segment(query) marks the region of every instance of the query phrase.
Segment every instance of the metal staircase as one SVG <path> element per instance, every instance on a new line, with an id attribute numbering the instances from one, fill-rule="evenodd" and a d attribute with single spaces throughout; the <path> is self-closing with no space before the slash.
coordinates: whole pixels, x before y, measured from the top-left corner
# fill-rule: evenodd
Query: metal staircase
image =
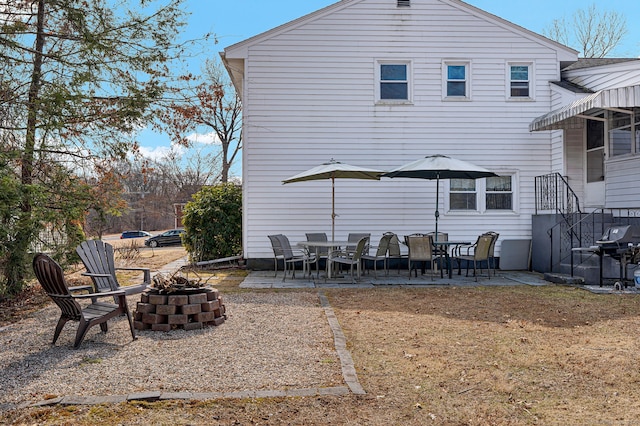
<path id="1" fill-rule="evenodd" d="M 588 251 L 574 251 L 573 248 L 593 247 L 609 226 L 616 225 L 640 224 L 640 208 L 635 207 L 615 208 L 599 208 L 587 213 L 581 211 L 578 197 L 570 187 L 566 179 L 557 173 L 535 177 L 536 205 L 536 214 L 551 214 L 557 217 L 555 223 L 546 230 L 550 243 L 549 264 L 548 269 L 553 272 L 584 277 L 586 283 L 593 283 L 599 278 L 599 259 L 597 255 Z M 618 266 L 609 258 L 604 265 L 605 277 L 608 271 L 617 271 Z"/>

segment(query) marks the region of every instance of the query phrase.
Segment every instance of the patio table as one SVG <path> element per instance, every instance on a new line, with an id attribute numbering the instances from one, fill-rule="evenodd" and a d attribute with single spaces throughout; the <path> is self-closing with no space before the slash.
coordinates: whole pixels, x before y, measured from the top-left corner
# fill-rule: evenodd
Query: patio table
<path id="1" fill-rule="evenodd" d="M 319 277 L 319 258 L 318 256 L 320 248 L 329 248 L 330 252 L 332 250 L 341 248 L 353 243 L 348 241 L 340 240 L 334 241 L 302 241 L 295 244 L 299 247 L 310 249 L 315 248 L 316 260 L 316 267 L 317 277 Z M 327 277 L 331 279 L 331 271 L 329 267 L 329 262 L 327 262 Z"/>
<path id="2" fill-rule="evenodd" d="M 452 264 L 449 252 L 451 247 L 457 248 L 459 246 L 470 245 L 473 243 L 469 241 L 454 241 L 451 240 L 447 241 L 433 241 L 433 244 L 438 250 L 435 251 L 439 254 L 440 261 L 441 277 L 443 277 L 442 264 L 442 257 L 444 256 L 447 266 L 448 274 L 448 278 L 451 279 L 452 277 Z"/>

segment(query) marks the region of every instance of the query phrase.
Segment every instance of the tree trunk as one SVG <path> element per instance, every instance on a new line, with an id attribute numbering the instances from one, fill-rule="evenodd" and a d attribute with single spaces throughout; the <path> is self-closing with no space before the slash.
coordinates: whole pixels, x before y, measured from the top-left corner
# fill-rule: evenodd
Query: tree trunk
<path id="1" fill-rule="evenodd" d="M 17 294 L 22 288 L 26 271 L 28 250 L 35 232 L 32 215 L 32 191 L 29 187 L 33 182 L 34 153 L 35 149 L 37 128 L 38 104 L 40 94 L 44 46 L 45 42 L 44 28 L 45 16 L 45 0 L 38 0 L 36 38 L 35 42 L 33 67 L 31 75 L 27 107 L 27 123 L 25 137 L 25 145 L 21 160 L 21 182 L 23 187 L 20 206 L 20 215 L 15 232 L 16 237 L 13 243 L 5 270 L 8 294 Z"/>

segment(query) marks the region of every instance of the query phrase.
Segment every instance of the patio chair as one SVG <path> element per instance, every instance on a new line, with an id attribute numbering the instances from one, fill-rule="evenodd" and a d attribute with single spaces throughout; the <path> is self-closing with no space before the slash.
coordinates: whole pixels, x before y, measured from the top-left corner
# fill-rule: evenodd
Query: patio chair
<path id="1" fill-rule="evenodd" d="M 363 238 L 367 238 L 367 241 L 369 241 L 371 233 L 349 233 L 347 240 L 349 244 L 346 246 L 346 250 L 347 254 L 353 255 L 353 253 L 356 249 L 357 243 Z M 368 242 L 363 254 L 369 254 L 369 247 Z"/>
<path id="2" fill-rule="evenodd" d="M 448 241 L 449 239 L 448 233 L 442 232 L 437 232 L 437 240 L 436 237 L 436 232 L 430 232 L 425 235 L 430 237 L 432 242 L 432 255 L 435 260 L 436 257 L 439 261 L 438 265 L 442 278 L 443 274 L 443 268 L 442 261 L 443 257 L 446 261 L 449 261 L 449 248 L 445 246 L 437 246 L 433 244 L 434 241 Z"/>
<path id="3" fill-rule="evenodd" d="M 277 276 L 279 259 L 284 261 L 284 257 L 280 241 L 278 237 L 283 234 L 279 234 L 275 235 L 267 235 L 271 243 L 272 248 L 274 255 L 274 268 L 275 272 L 274 274 L 274 278 Z M 284 269 L 284 264 L 283 267 Z"/>
<path id="4" fill-rule="evenodd" d="M 285 281 L 288 269 L 291 268 L 292 274 L 292 278 L 295 278 L 296 264 L 301 264 L 303 271 L 303 278 L 306 274 L 307 267 L 310 269 L 310 264 L 315 263 L 315 254 L 303 251 L 292 249 L 289 239 L 283 233 L 275 236 L 279 241 L 283 256 L 284 272 L 283 281 Z"/>
<path id="5" fill-rule="evenodd" d="M 494 235 L 481 234 L 474 244 L 465 248 L 460 248 L 459 254 L 454 257 L 458 263 L 458 275 L 461 275 L 461 267 L 462 261 L 466 261 L 466 275 L 468 278 L 469 266 L 472 262 L 475 280 L 477 283 L 478 273 L 478 267 L 482 272 L 482 262 L 487 262 L 487 275 L 490 280 L 490 274 L 489 257 L 490 249 L 494 239 Z M 462 249 L 465 249 L 465 254 L 461 254 Z"/>
<path id="6" fill-rule="evenodd" d="M 491 263 L 490 267 L 493 269 L 493 274 L 495 278 L 496 275 L 496 268 L 495 247 L 496 241 L 497 241 L 499 237 L 499 233 L 493 232 L 494 231 L 489 231 L 484 233 L 484 235 L 489 235 L 493 237 L 493 239 L 489 252 L 489 260 Z"/>
<path id="7" fill-rule="evenodd" d="M 397 260 L 397 270 L 398 276 L 400 273 L 400 265 L 404 259 L 408 259 L 408 255 L 402 253 L 400 242 L 397 234 L 391 232 L 386 234 L 391 234 L 388 245 L 388 264 L 393 259 Z"/>
<path id="8" fill-rule="evenodd" d="M 329 249 L 328 247 L 321 247 L 309 246 L 309 252 L 315 252 L 316 258 L 316 263 L 317 275 L 319 278 L 319 263 L 321 259 L 325 259 L 325 262 L 328 257 Z M 326 233 L 305 233 L 308 242 L 327 242 L 328 240 Z"/>
<path id="9" fill-rule="evenodd" d="M 366 272 L 369 268 L 366 267 L 367 261 L 371 261 L 373 265 L 374 273 L 374 277 L 378 278 L 377 277 L 377 266 L 378 262 L 382 261 L 384 270 L 386 275 L 388 275 L 388 261 L 389 243 L 394 234 L 392 233 L 384 233 L 380 240 L 375 254 L 363 254 L 362 259 L 364 266 Z"/>
<path id="10" fill-rule="evenodd" d="M 419 262 L 423 264 L 429 263 L 429 266 L 431 278 L 433 281 L 433 258 L 431 238 L 429 236 L 420 234 L 413 234 L 415 235 L 410 235 L 405 238 L 409 249 L 408 253 L 409 271 L 409 279 L 411 279 L 411 273 L 413 269 L 413 262 Z M 417 278 L 417 267 L 415 273 Z"/>
<path id="11" fill-rule="evenodd" d="M 76 249 L 77 253 L 85 266 L 86 270 L 82 275 L 91 277 L 96 293 L 112 291 L 123 289 L 127 295 L 142 293 L 151 282 L 150 273 L 150 268 L 128 267 L 115 267 L 113 246 L 100 240 L 89 240 L 81 243 Z M 143 282 L 138 285 L 121 287 L 117 280 L 116 273 L 118 270 L 143 272 Z"/>
<path id="12" fill-rule="evenodd" d="M 61 314 L 55 329 L 52 344 L 55 344 L 65 324 L 70 320 L 79 322 L 74 344 L 75 350 L 80 346 L 89 328 L 95 325 L 99 324 L 103 332 L 108 332 L 107 320 L 123 314 L 127 316 L 132 337 L 136 339 L 132 318 L 128 308 L 125 291 L 121 290 L 76 295 L 71 293 L 67 285 L 62 268 L 52 259 L 48 256 L 40 253 L 35 256 L 33 262 L 33 267 L 36 277 L 45 291 L 61 310 Z M 117 304 L 96 301 L 103 297 L 113 297 L 117 299 Z M 92 299 L 91 304 L 83 307 L 77 302 L 83 299 Z"/>
<path id="13" fill-rule="evenodd" d="M 341 265 L 349 265 L 352 283 L 355 283 L 354 272 L 354 267 L 356 268 L 358 280 L 361 278 L 361 264 L 362 256 L 367 248 L 369 243 L 369 237 L 364 236 L 357 243 L 354 251 L 350 253 L 348 252 L 341 252 L 337 251 L 329 254 L 328 263 L 329 263 L 328 268 L 332 268 L 334 263 Z"/>

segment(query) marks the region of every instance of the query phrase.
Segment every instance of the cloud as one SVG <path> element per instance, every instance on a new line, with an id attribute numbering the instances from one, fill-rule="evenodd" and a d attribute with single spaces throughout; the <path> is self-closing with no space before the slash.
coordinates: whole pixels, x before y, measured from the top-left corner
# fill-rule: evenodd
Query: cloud
<path id="1" fill-rule="evenodd" d="M 146 158 L 153 160 L 159 160 L 165 158 L 168 154 L 172 152 L 176 153 L 180 155 L 185 152 L 185 148 L 181 146 L 172 145 L 170 146 L 162 146 L 152 147 L 140 146 L 139 150 L 142 155 Z"/>
<path id="2" fill-rule="evenodd" d="M 219 144 L 220 142 L 215 133 L 216 132 L 210 132 L 205 134 L 197 133 L 193 133 L 187 136 L 186 139 L 192 142 L 196 143 L 200 143 L 208 145 L 215 144 Z"/>

